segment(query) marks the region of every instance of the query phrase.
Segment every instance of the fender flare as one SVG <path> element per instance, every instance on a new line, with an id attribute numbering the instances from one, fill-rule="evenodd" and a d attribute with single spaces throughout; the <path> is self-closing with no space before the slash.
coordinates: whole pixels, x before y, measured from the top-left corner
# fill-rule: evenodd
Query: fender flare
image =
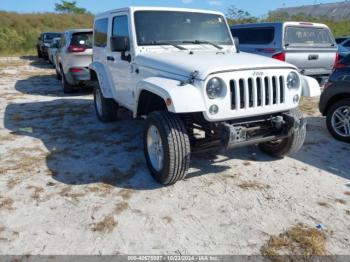
<path id="1" fill-rule="evenodd" d="M 160 97 L 165 101 L 171 98 L 171 104 L 167 105 L 168 111 L 175 113 L 188 113 L 201 112 L 205 111 L 204 99 L 198 87 L 190 84 L 181 84 L 180 81 L 166 78 L 158 77 L 150 77 L 139 82 L 136 87 L 136 93 L 135 97 L 136 99 L 135 103 L 136 107 L 135 113 L 138 109 L 138 103 L 141 92 L 145 90 L 150 92 Z"/>
<path id="2" fill-rule="evenodd" d="M 94 62 L 90 64 L 89 69 L 95 72 L 97 77 L 97 80 L 98 82 L 104 97 L 107 98 L 113 98 L 112 87 L 112 82 L 107 73 L 105 69 L 103 64 L 98 62 Z"/>
<path id="3" fill-rule="evenodd" d="M 316 79 L 313 78 L 308 76 L 302 75 L 301 76 L 302 94 L 302 96 L 307 97 L 313 97 L 320 96 L 321 94 L 321 89 L 319 84 Z"/>

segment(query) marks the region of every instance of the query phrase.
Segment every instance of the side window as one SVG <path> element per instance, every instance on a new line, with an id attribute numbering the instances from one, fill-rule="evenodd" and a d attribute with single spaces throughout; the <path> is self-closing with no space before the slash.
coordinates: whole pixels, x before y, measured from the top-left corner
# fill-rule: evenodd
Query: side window
<path id="1" fill-rule="evenodd" d="M 107 41 L 108 23 L 108 18 L 104 18 L 95 21 L 94 30 L 94 46 L 99 47 L 106 47 L 107 45 Z"/>
<path id="2" fill-rule="evenodd" d="M 123 16 L 118 16 L 114 17 L 113 21 L 112 36 L 124 36 L 129 37 L 129 33 L 128 18 L 126 15 L 121 15 Z"/>
<path id="3" fill-rule="evenodd" d="M 264 45 L 272 43 L 274 39 L 275 35 L 275 29 L 272 27 L 267 27 L 265 28 L 235 28 L 231 29 L 232 35 L 239 38 L 240 44 L 255 44 L 260 45 L 258 44 Z"/>

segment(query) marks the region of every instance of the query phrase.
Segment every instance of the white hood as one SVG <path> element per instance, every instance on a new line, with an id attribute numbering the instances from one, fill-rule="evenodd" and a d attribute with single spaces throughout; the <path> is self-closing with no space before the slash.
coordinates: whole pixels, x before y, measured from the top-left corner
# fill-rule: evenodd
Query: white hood
<path id="1" fill-rule="evenodd" d="M 174 74 L 180 75 L 188 78 L 193 71 L 198 71 L 197 79 L 204 80 L 208 75 L 219 72 L 228 71 L 252 69 L 277 68 L 291 68 L 296 69 L 293 65 L 270 58 L 262 56 L 240 52 L 241 53 L 227 52 L 224 53 L 219 51 L 194 51 L 191 55 L 189 51 L 159 52 L 140 53 L 135 59 L 136 64 L 141 66 L 148 67 L 162 71 L 165 71 Z"/>

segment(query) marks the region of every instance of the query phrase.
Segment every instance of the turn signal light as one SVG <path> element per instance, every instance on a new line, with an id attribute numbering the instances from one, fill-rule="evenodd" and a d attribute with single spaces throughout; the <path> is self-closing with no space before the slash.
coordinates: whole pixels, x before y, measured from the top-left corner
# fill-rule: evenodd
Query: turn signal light
<path id="1" fill-rule="evenodd" d="M 278 53 L 272 56 L 272 58 L 282 61 L 286 61 L 286 54 L 283 52 L 279 53 Z"/>
<path id="2" fill-rule="evenodd" d="M 337 51 L 335 58 L 333 69 L 334 67 L 334 69 L 337 68 L 337 67 L 339 63 L 339 54 Z"/>

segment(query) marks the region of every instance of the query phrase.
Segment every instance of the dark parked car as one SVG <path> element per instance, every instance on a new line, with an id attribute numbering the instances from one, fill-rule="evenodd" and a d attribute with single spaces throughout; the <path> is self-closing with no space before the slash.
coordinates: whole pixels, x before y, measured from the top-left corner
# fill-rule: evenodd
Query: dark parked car
<path id="1" fill-rule="evenodd" d="M 338 48 L 339 60 L 340 60 L 344 58 L 348 55 L 350 55 L 350 47 L 349 49 L 344 47 L 345 46 L 339 45 L 338 44 Z"/>
<path id="2" fill-rule="evenodd" d="M 339 45 L 337 46 L 342 46 L 348 48 L 350 48 L 350 36 L 342 36 L 344 37 L 340 37 L 336 38 L 336 43 Z"/>
<path id="3" fill-rule="evenodd" d="M 37 53 L 39 58 L 43 58 L 46 60 L 48 60 L 48 48 L 50 47 L 51 43 L 54 38 L 60 38 L 62 34 L 63 33 L 51 32 L 43 32 L 38 39 L 37 46 Z"/>
<path id="4" fill-rule="evenodd" d="M 348 55 L 337 64 L 333 73 L 330 77 L 328 82 L 326 83 L 324 92 L 322 93 L 319 106 L 322 114 L 326 117 L 327 127 L 332 136 L 341 141 L 350 142 L 350 55 Z"/>

